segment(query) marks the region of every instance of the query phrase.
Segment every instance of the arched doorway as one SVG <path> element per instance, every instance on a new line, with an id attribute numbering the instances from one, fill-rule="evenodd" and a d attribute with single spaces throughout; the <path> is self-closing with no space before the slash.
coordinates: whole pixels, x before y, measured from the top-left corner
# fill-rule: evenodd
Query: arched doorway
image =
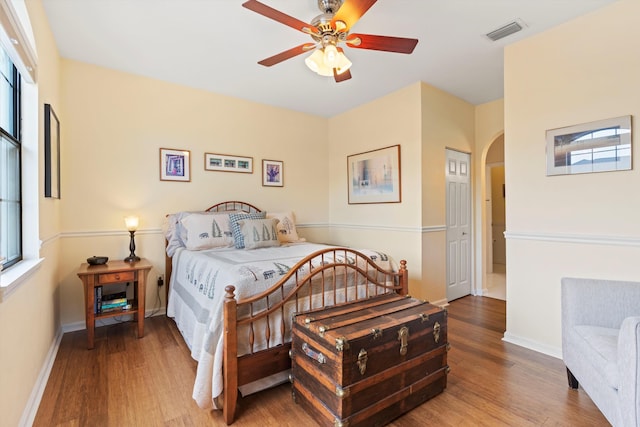
<path id="1" fill-rule="evenodd" d="M 482 290 L 483 296 L 506 300 L 506 270 L 507 266 L 506 253 L 506 245 L 504 234 L 506 225 L 505 216 L 506 197 L 504 147 L 504 133 L 495 139 L 488 148 L 483 166 L 485 179 L 484 198 L 486 206 L 483 222 L 485 229 L 484 235 L 486 240 L 483 246 L 485 254 L 485 260 Z"/>

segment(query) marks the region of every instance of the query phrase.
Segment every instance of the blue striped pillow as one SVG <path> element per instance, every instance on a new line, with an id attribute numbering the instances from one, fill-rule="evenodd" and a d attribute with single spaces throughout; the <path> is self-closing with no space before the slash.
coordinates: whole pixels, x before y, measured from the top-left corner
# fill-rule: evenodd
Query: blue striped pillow
<path id="1" fill-rule="evenodd" d="M 266 212 L 260 212 L 258 213 L 233 213 L 229 214 L 230 225 L 233 236 L 235 247 L 238 249 L 243 249 L 245 246 L 244 242 L 244 238 L 238 223 L 239 220 L 250 219 L 266 219 Z"/>

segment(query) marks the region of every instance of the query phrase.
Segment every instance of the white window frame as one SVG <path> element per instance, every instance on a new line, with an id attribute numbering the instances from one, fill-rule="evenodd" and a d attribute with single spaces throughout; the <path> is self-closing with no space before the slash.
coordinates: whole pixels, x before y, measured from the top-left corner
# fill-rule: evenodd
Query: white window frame
<path id="1" fill-rule="evenodd" d="M 43 260 L 40 256 L 39 223 L 39 180 L 40 174 L 38 157 L 39 126 L 40 120 L 39 111 L 38 88 L 36 82 L 36 62 L 31 33 L 31 28 L 24 3 L 7 0 L 0 0 L 0 43 L 12 60 L 21 75 L 21 112 L 22 116 L 21 131 L 22 162 L 21 166 L 22 184 L 22 245 L 23 259 L 8 270 L 0 272 L 0 302 L 5 300 L 32 276 Z"/>

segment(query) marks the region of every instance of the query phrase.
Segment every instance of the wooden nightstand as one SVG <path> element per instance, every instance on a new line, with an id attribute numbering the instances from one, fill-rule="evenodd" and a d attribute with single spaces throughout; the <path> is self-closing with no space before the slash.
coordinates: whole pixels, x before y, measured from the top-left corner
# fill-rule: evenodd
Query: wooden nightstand
<path id="1" fill-rule="evenodd" d="M 87 335 L 88 349 L 92 349 L 94 345 L 94 338 L 95 320 L 128 314 L 133 314 L 137 324 L 137 338 L 143 337 L 144 333 L 145 301 L 146 277 L 152 266 L 145 258 L 137 262 L 111 261 L 103 265 L 90 265 L 86 263 L 82 263 L 77 274 L 83 283 L 85 302 L 85 312 Z M 123 283 L 132 282 L 134 286 L 134 297 L 131 308 L 127 310 L 122 310 L 106 313 L 96 313 L 95 306 L 95 287 Z"/>

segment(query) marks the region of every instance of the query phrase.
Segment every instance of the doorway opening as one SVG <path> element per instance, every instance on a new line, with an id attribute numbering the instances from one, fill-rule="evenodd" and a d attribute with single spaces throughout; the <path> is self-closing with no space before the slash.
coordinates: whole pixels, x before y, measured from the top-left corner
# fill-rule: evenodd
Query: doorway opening
<path id="1" fill-rule="evenodd" d="M 482 295 L 506 301 L 506 271 L 507 267 L 506 250 L 506 243 L 504 235 L 506 228 L 505 212 L 507 189 L 505 183 L 504 134 L 498 137 L 493 141 L 488 149 L 484 163 L 485 175 L 485 186 L 484 190 L 486 207 L 484 221 L 486 241 L 484 246 L 486 263 L 484 267 L 485 272 L 482 290 Z"/>

